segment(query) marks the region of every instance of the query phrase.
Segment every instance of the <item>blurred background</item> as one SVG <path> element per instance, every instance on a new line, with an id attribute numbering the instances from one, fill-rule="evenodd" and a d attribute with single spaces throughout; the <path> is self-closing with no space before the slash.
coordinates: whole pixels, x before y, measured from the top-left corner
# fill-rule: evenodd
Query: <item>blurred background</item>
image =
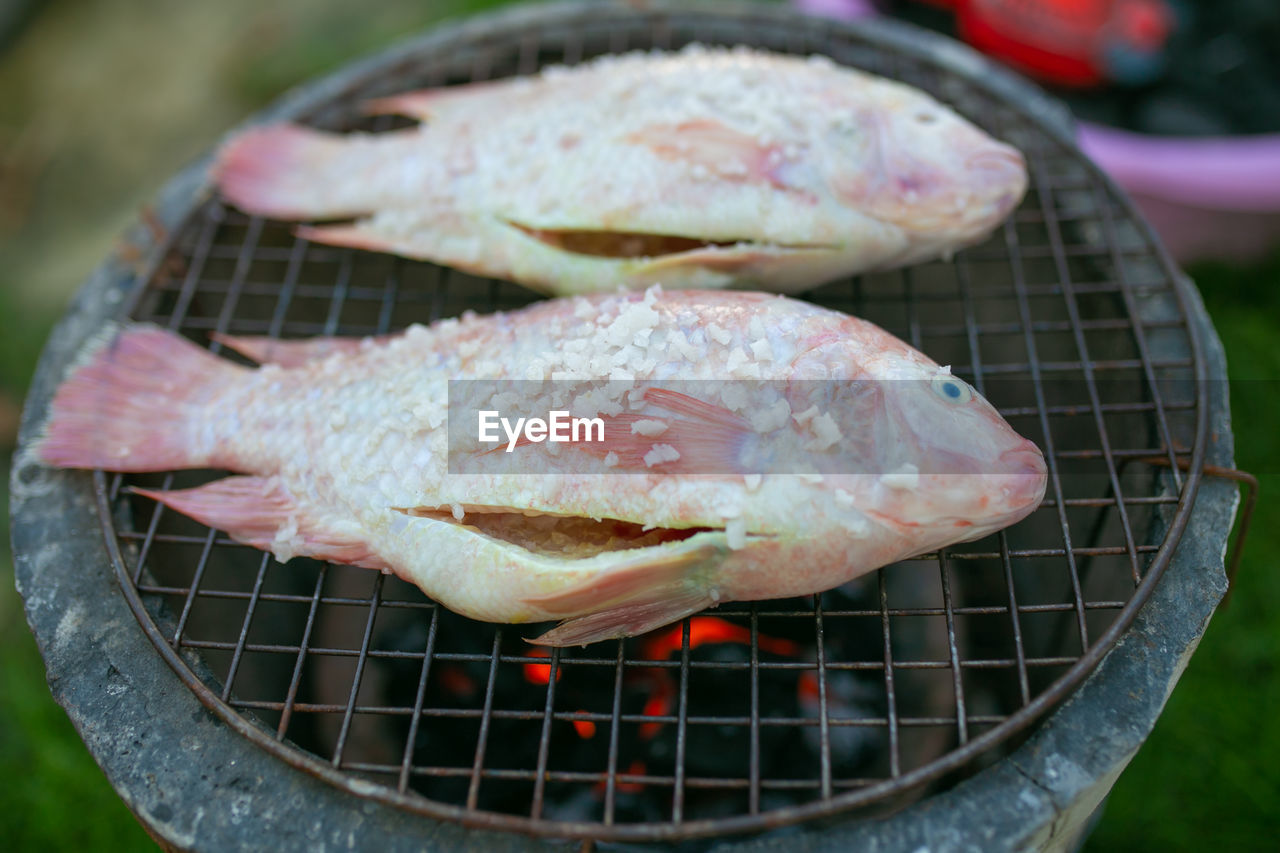
<path id="1" fill-rule="evenodd" d="M 7 518 L 8 465 L 25 390 L 47 333 L 80 283 L 117 242 L 167 177 L 214 145 L 222 133 L 289 87 L 447 18 L 499 5 L 498 0 L 393 0 L 364 4 L 325 0 L 221 0 L 217 3 L 174 3 L 161 0 L 0 0 L 0 475 L 0 508 Z M 1119 781 L 1086 850 L 1274 849 L 1280 828 L 1280 639 L 1280 574 L 1273 565 L 1280 546 L 1280 395 L 1280 247 L 1266 226 L 1246 244 L 1188 242 L 1174 223 L 1166 233 L 1187 262 L 1226 348 L 1230 366 L 1238 466 L 1259 475 L 1263 493 L 1230 605 L 1218 612 L 1150 739 Z M 1188 136 L 1249 134 L 1253 147 L 1226 178 L 1247 185 L 1243 196 L 1185 199 L 1196 233 L 1208 230 L 1217 214 L 1231 214 L 1229 232 L 1280 221 L 1280 204 L 1270 208 L 1258 189 L 1278 180 L 1258 144 L 1280 129 L 1280 77 L 1273 48 L 1280 42 L 1280 4 L 1272 0 L 1180 0 L 1138 5 L 1139 16 L 1114 11 L 1128 0 L 937 0 L 883 3 L 815 0 L 827 13 L 889 12 L 968 39 L 1049 84 L 1105 135 L 1105 124 L 1144 134 Z M 97 768 L 45 684 L 43 666 L 22 615 L 5 536 L 0 547 L 0 835 L 7 849 L 145 850 L 152 844 Z M 1054 44 L 1030 52 L 1007 8 L 1039 5 L 1068 21 L 1093 20 L 1091 48 L 1064 41 L 1055 49 L 1075 54 L 1075 66 L 1053 61 Z M 1147 204 L 1165 188 L 1144 173 L 1142 187 L 1122 173 Z M 1117 156 L 1114 139 L 1105 139 L 1097 157 Z"/>

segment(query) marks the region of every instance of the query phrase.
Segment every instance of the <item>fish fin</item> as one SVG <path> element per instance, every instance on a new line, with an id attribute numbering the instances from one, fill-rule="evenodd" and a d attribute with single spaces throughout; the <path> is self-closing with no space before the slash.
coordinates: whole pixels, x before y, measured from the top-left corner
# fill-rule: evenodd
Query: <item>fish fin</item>
<path id="1" fill-rule="evenodd" d="M 699 269 L 776 292 L 796 292 L 844 275 L 849 263 L 847 251 L 836 246 L 806 245 L 739 244 L 728 246 L 712 246 L 651 258 L 637 269 L 646 276 L 659 279 L 671 277 L 685 271 Z"/>
<path id="2" fill-rule="evenodd" d="M 611 453 L 617 456 L 616 468 L 620 470 L 651 470 L 662 473 L 749 473 L 737 463 L 743 442 L 754 430 L 745 419 L 725 408 L 682 393 L 661 388 L 648 388 L 645 393 L 645 400 L 680 416 L 674 418 L 632 412 L 599 416 L 604 423 L 603 440 L 579 442 L 573 446 L 601 459 Z M 633 423 L 656 419 L 667 423 L 667 429 L 655 436 L 633 432 Z M 649 464 L 644 458 L 659 445 L 665 445 L 680 454 L 674 460 Z M 524 434 L 514 442 L 514 447 L 536 444 Z M 501 444 L 481 455 L 502 450 Z"/>
<path id="3" fill-rule="evenodd" d="M 367 219 L 350 224 L 319 226 L 299 226 L 294 230 L 297 236 L 318 243 L 341 246 L 375 252 L 393 253 L 421 259 L 427 259 L 428 248 L 416 249 L 408 239 L 393 237 L 391 233 L 378 228 L 373 219 Z"/>
<path id="4" fill-rule="evenodd" d="M 509 80 L 496 80 L 418 90 L 373 99 L 362 103 L 362 111 L 370 115 L 400 115 L 424 121 L 439 117 L 453 107 L 465 107 L 476 102 L 480 96 L 509 89 L 511 85 Z"/>
<path id="5" fill-rule="evenodd" d="M 451 208 L 442 206 L 411 211 L 400 209 L 388 210 L 385 217 L 376 216 L 348 224 L 321 226 L 300 226 L 295 229 L 298 236 L 319 243 L 349 247 L 369 251 L 394 253 L 406 257 L 448 264 L 463 271 L 481 275 L 501 274 L 507 270 L 494 246 L 482 251 L 481 244 L 468 222 Z"/>
<path id="6" fill-rule="evenodd" d="M 650 388 L 645 391 L 645 401 L 676 415 L 668 418 L 656 413 L 626 413 L 601 417 L 605 424 L 604 441 L 583 443 L 578 446 L 594 455 L 604 456 L 611 452 L 617 455 L 617 468 L 624 470 L 651 470 L 663 473 L 746 473 L 739 461 L 744 441 L 755 432 L 746 420 L 726 408 L 683 393 L 663 388 Z M 631 425 L 643 420 L 659 420 L 667 423 L 667 429 L 655 435 L 646 435 L 634 432 Z M 672 461 L 647 464 L 645 457 L 663 444 L 680 455 Z"/>
<path id="7" fill-rule="evenodd" d="M 669 426 L 661 434 L 649 436 L 634 433 L 630 426 L 635 422 L 654 418 L 650 416 L 623 414 L 605 418 L 604 442 L 580 443 L 581 448 L 602 457 L 614 452 L 618 460 L 615 467 L 620 470 L 653 471 L 659 473 L 742 473 L 737 462 L 746 433 L 722 427 L 709 427 L 699 422 L 672 418 L 663 419 Z M 662 459 L 664 446 L 680 454 L 669 461 L 646 462 L 645 457 L 656 451 L 659 455 L 650 459 Z"/>
<path id="8" fill-rule="evenodd" d="M 674 390 L 658 387 L 652 387 L 645 390 L 645 400 L 675 413 L 703 423 L 708 426 L 715 426 L 735 430 L 749 430 L 750 426 L 745 419 L 726 408 Z"/>
<path id="9" fill-rule="evenodd" d="M 375 135 L 335 134 L 291 124 L 275 124 L 250 129 L 233 137 L 219 152 L 211 173 L 222 194 L 235 205 L 252 214 L 282 219 L 333 219 L 366 215 L 378 207 L 385 182 L 376 179 L 384 163 L 395 162 L 397 149 L 416 131 L 398 131 Z"/>
<path id="10" fill-rule="evenodd" d="M 337 354 L 349 355 L 359 352 L 365 339 L 340 337 L 319 337 L 297 340 L 283 340 L 266 336 L 233 336 L 215 332 L 210 336 L 212 340 L 259 364 L 272 364 L 287 368 L 293 368 Z"/>
<path id="11" fill-rule="evenodd" d="M 572 618 L 533 641 L 545 645 L 580 645 L 601 640 L 638 634 L 671 622 L 711 605 L 715 600 L 708 588 L 691 575 L 698 567 L 715 558 L 720 551 L 712 545 L 640 559 L 598 574 L 568 589 L 540 596 L 526 598 L 525 602 L 552 615 L 578 613 L 595 608 L 594 612 Z"/>
<path id="12" fill-rule="evenodd" d="M 719 551 L 713 545 L 651 555 L 596 573 L 581 583 L 559 591 L 526 598 L 525 602 L 539 608 L 553 616 L 581 612 L 586 609 L 614 604 L 674 591 L 686 585 L 690 570 L 714 557 Z"/>
<path id="13" fill-rule="evenodd" d="M 399 115 L 424 121 L 432 117 L 436 110 L 436 105 L 441 101 L 439 89 L 428 89 L 408 92 L 372 99 L 361 104 L 361 111 L 368 115 Z"/>
<path id="14" fill-rule="evenodd" d="M 777 257 L 778 251 L 770 247 L 731 246 L 727 247 L 708 247 L 654 258 L 644 265 L 645 272 L 656 272 L 681 267 L 700 267 L 713 271 L 737 275 L 755 270 Z"/>
<path id="15" fill-rule="evenodd" d="M 564 647 L 585 645 L 605 640 L 636 636 L 670 624 L 707 608 L 715 603 L 706 593 L 690 590 L 665 599 L 631 603 L 568 620 L 538 637 L 528 641 L 533 644 Z"/>
<path id="16" fill-rule="evenodd" d="M 660 158 L 702 167 L 721 179 L 751 182 L 768 182 L 779 188 L 787 187 L 776 175 L 777 167 L 782 161 L 780 148 L 776 144 L 762 145 L 755 136 L 734 129 L 714 119 L 705 118 L 689 120 L 675 124 L 664 123 L 649 125 L 628 135 L 626 141 L 645 146 Z"/>
<path id="17" fill-rule="evenodd" d="M 219 388 L 234 382 L 244 370 L 173 333 L 148 324 L 122 328 L 113 326 L 86 348 L 84 357 L 56 391 L 36 454 L 52 466 L 142 472 L 216 465 L 217 460 L 191 446 L 186 424 L 201 417 L 202 407 Z"/>
<path id="18" fill-rule="evenodd" d="M 156 501 L 209 527 L 221 530 L 236 541 L 274 552 L 283 562 L 296 555 L 371 568 L 386 569 L 386 564 L 361 539 L 327 530 L 313 520 L 274 477 L 232 476 L 190 489 L 163 491 L 133 487 L 132 492 Z M 285 537 L 278 535 L 292 524 L 297 529 L 292 535 Z"/>

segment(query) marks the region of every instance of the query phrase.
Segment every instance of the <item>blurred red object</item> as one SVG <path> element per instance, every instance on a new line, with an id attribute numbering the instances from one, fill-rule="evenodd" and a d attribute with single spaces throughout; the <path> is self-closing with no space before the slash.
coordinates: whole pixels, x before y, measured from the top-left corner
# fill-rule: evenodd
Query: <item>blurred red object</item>
<path id="1" fill-rule="evenodd" d="M 1111 83 L 1134 85 L 1150 82 L 1164 70 L 1166 44 L 1176 25 L 1176 17 L 1167 0 L 916 0 L 954 11 L 958 36 L 976 48 L 1042 81 L 1066 87 L 1085 88 Z"/>

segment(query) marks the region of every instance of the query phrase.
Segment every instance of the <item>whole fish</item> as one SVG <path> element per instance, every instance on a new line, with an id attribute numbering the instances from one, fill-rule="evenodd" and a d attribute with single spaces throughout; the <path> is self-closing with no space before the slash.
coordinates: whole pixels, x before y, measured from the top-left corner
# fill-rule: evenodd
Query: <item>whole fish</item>
<path id="1" fill-rule="evenodd" d="M 566 646 L 645 632 L 722 601 L 784 597 L 823 591 L 893 561 L 986 534 L 1028 515 L 1043 497 L 1046 467 L 1039 449 L 1013 431 L 988 402 L 921 353 L 865 321 L 778 295 L 651 290 L 547 301 L 516 312 L 447 320 L 386 338 L 295 341 L 223 337 L 218 340 L 264 365 L 245 368 L 153 326 L 128 326 L 98 341 L 58 390 L 37 452 L 48 465 L 128 471 L 215 467 L 243 472 L 190 490 L 138 492 L 284 560 L 302 555 L 394 572 L 452 610 L 480 620 L 515 623 L 566 620 L 537 641 Z M 574 406 L 606 422 L 599 441 L 556 444 L 529 437 L 489 446 L 464 423 L 466 440 L 451 438 L 467 388 L 491 388 L 494 401 L 516 380 L 544 390 L 549 407 L 566 388 L 579 396 Z M 797 473 L 759 473 L 762 447 L 821 462 Z M 700 397 L 685 392 L 695 380 L 710 390 Z M 741 389 L 759 379 L 763 390 L 753 396 Z"/>
<path id="2" fill-rule="evenodd" d="M 283 219 L 317 220 L 354 219 L 353 223 L 300 228 L 306 239 L 440 262 L 474 273 L 511 279 L 556 295 L 662 284 L 671 288 L 743 287 L 791 293 L 848 274 L 903 265 L 948 253 L 986 237 L 1019 202 L 1028 183 L 1023 157 L 921 91 L 825 60 L 694 46 L 678 53 L 636 53 L 602 58 L 571 68 L 553 67 L 531 76 L 409 93 L 374 101 L 370 111 L 400 113 L 426 122 L 415 128 L 385 133 L 338 135 L 283 123 L 249 130 L 229 141 L 216 162 L 213 175 L 224 196 L 248 212 Z"/>

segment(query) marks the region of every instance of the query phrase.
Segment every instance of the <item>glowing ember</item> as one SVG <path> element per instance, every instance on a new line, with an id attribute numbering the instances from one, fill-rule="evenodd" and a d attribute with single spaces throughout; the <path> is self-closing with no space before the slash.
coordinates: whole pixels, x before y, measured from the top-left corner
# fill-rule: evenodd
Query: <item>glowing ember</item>
<path id="1" fill-rule="evenodd" d="M 816 672 L 812 671 L 805 671 L 800 674 L 797 683 L 797 695 L 802 700 L 809 700 L 813 702 L 819 701 L 820 696 L 818 680 Z"/>
<path id="2" fill-rule="evenodd" d="M 535 663 L 523 663 L 523 672 L 525 680 L 535 685 L 547 685 L 550 680 L 550 672 L 551 668 L 549 662 L 547 664 Z M 549 651 L 543 647 L 536 647 L 527 652 L 530 657 L 549 657 Z M 557 667 L 556 674 L 556 681 L 559 682 L 564 672 Z"/>
<path id="3" fill-rule="evenodd" d="M 675 690 L 668 675 L 664 672 L 659 671 L 653 681 L 653 688 L 651 694 L 644 704 L 642 713 L 646 716 L 666 716 L 671 713 L 675 695 Z M 643 740 L 650 740 L 658 734 L 662 726 L 662 722 L 648 722 L 641 724 L 639 730 L 639 737 Z"/>
<path id="4" fill-rule="evenodd" d="M 644 782 L 626 781 L 617 778 L 615 788 L 618 793 L 638 793 L 643 791 L 645 787 Z M 647 765 L 641 759 L 635 759 L 630 764 L 627 769 L 618 775 L 642 776 L 647 773 Z M 593 791 L 596 799 L 600 800 L 604 798 L 606 790 L 606 782 L 602 779 L 595 784 Z"/>
<path id="5" fill-rule="evenodd" d="M 744 627 L 716 617 L 693 617 L 689 623 L 689 646 L 691 650 L 708 643 L 735 643 L 749 645 L 751 638 L 750 630 Z M 648 659 L 660 660 L 668 658 L 682 649 L 682 628 L 676 627 L 645 641 L 644 649 Z M 756 634 L 759 649 L 782 656 L 793 657 L 800 655 L 800 646 L 793 641 Z"/>
<path id="6" fill-rule="evenodd" d="M 440 679 L 445 689 L 448 693 L 458 697 L 469 697 L 475 695 L 478 690 L 478 685 L 462 668 L 454 666 L 444 666 L 439 669 Z"/>
<path id="7" fill-rule="evenodd" d="M 626 782 L 619 780 L 616 786 L 619 793 L 638 793 L 644 789 L 644 784 L 641 782 Z M 627 770 L 627 774 L 634 776 L 643 776 L 646 772 L 647 768 L 643 761 L 637 759 L 632 761 Z"/>

